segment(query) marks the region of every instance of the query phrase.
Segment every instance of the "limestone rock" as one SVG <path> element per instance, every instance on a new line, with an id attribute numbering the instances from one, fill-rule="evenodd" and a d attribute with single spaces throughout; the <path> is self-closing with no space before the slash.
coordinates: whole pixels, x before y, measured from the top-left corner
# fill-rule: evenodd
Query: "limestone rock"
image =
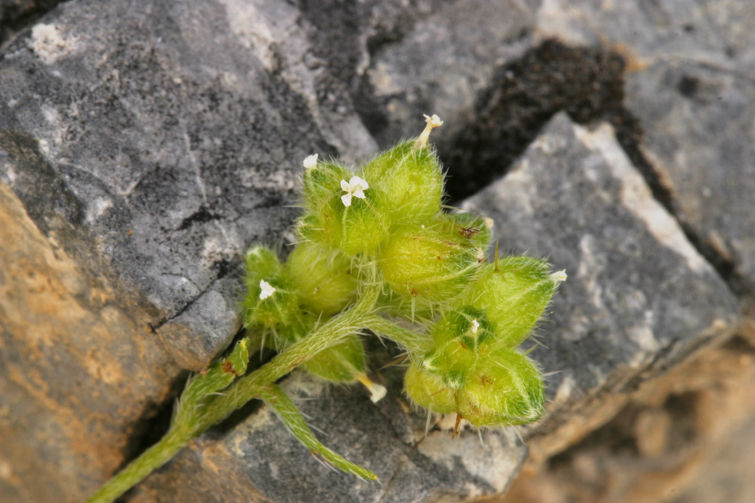
<path id="1" fill-rule="evenodd" d="M 556 372 L 548 380 L 551 416 L 533 428 L 532 434 L 548 432 L 548 440 L 553 449 L 579 431 L 584 432 L 617 411 L 634 381 L 650 378 L 712 338 L 733 331 L 737 318 L 737 301 L 717 272 L 690 244 L 676 221 L 656 200 L 615 139 L 611 127 L 605 123 L 592 130 L 573 124 L 564 113 L 554 118 L 505 178 L 466 201 L 463 208 L 488 215 L 496 221 L 495 234 L 503 251 L 548 258 L 556 270 L 566 269 L 568 278 L 553 301 L 551 321 L 542 324 L 532 356 L 548 372 Z"/>
<path id="2" fill-rule="evenodd" d="M 626 107 L 639 118 L 645 133 L 642 147 L 663 188 L 663 195 L 687 229 L 696 235 L 711 261 L 718 262 L 740 294 L 753 295 L 755 283 L 755 244 L 753 240 L 755 192 L 755 137 L 751 126 L 755 116 L 755 46 L 754 42 L 755 4 L 730 0 L 699 2 L 663 2 L 647 4 L 640 2 L 573 2 L 555 0 L 544 3 L 538 12 L 537 37 L 558 37 L 565 42 L 615 48 L 624 54 L 630 67 L 626 79 Z"/>

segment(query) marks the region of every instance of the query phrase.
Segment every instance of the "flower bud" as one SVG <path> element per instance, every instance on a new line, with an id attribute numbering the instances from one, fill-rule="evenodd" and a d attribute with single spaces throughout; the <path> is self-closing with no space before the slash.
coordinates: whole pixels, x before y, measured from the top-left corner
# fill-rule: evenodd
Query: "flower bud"
<path id="1" fill-rule="evenodd" d="M 446 414 L 456 411 L 456 405 L 455 392 L 444 384 L 440 376 L 426 372 L 419 364 L 412 362 L 409 366 L 404 381 L 405 391 L 410 398 L 418 405 L 439 413 Z"/>
<path id="2" fill-rule="evenodd" d="M 524 341 L 541 316 L 555 289 L 557 283 L 549 274 L 549 264 L 544 261 L 528 257 L 507 257 L 494 264 L 486 264 L 477 281 L 472 284 L 465 293 L 465 298 L 469 304 L 487 313 L 488 318 L 495 325 L 499 343 L 510 347 L 515 347 Z"/>
<path id="3" fill-rule="evenodd" d="M 350 258 L 337 251 L 315 242 L 302 242 L 291 253 L 284 267 L 286 275 L 296 287 L 303 306 L 315 314 L 321 313 L 328 316 L 339 312 L 355 299 L 358 284 L 356 271 L 352 271 L 352 262 Z"/>
<path id="4" fill-rule="evenodd" d="M 426 146 L 418 149 L 414 141 L 408 141 L 399 144 L 393 148 L 381 154 L 361 169 L 360 176 L 370 182 L 372 186 L 386 193 L 385 210 L 390 214 L 392 223 L 396 226 L 425 223 L 433 218 L 440 210 L 443 191 L 443 175 L 434 150 Z"/>
<path id="5" fill-rule="evenodd" d="M 478 366 L 465 385 L 457 393 L 457 412 L 464 418 L 476 426 L 505 426 L 529 423 L 536 420 L 542 415 L 544 406 L 544 387 L 540 370 L 526 357 L 505 347 L 480 361 Z"/>
<path id="6" fill-rule="evenodd" d="M 378 258 L 385 280 L 392 290 L 417 309 L 422 310 L 431 309 L 433 304 L 444 302 L 460 293 L 473 276 L 477 268 L 476 249 L 468 240 L 454 231 L 454 226 L 441 220 L 424 226 L 404 227 L 392 232 L 389 239 L 380 250 Z"/>

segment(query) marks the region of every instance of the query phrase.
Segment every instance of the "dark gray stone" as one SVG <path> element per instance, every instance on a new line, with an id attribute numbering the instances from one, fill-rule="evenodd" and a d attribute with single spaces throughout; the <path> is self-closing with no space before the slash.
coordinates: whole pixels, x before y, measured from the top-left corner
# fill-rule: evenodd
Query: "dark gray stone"
<path id="1" fill-rule="evenodd" d="M 564 113 L 556 116 L 503 180 L 499 181 L 464 203 L 463 207 L 493 217 L 502 251 L 548 258 L 555 270 L 565 269 L 570 278 L 562 284 L 552 304 L 550 320 L 541 325 L 532 357 L 540 362 L 546 372 L 558 372 L 548 378 L 551 417 L 544 424 L 555 423 L 577 411 L 589 417 L 595 404 L 588 399 L 608 391 L 618 395 L 631 388 L 632 379 L 651 377 L 717 335 L 730 330 L 737 319 L 737 302 L 724 281 L 687 240 L 676 220 L 653 198 L 650 190 L 618 144 L 609 125 L 603 123 L 592 130 L 573 124 Z"/>
<path id="2" fill-rule="evenodd" d="M 538 13 L 538 36 L 554 36 L 569 43 L 598 45 L 623 51 L 629 62 L 626 84 L 626 107 L 640 119 L 645 135 L 643 150 L 669 194 L 678 217 L 710 251 L 710 259 L 719 261 L 733 276 L 733 285 L 739 292 L 753 295 L 755 284 L 755 214 L 751 210 L 755 205 L 755 134 L 752 128 L 755 109 L 755 4 L 733 0 L 694 2 L 572 2 L 558 0 L 545 3 Z"/>
<path id="3" fill-rule="evenodd" d="M 364 3 L 352 14 L 339 5 L 295 7 L 286 2 L 135 2 L 129 4 L 74 0 L 62 4 L 3 48 L 0 63 L 0 178 L 9 230 L 40 242 L 24 254 L 3 242 L 8 262 L 17 271 L 31 270 L 64 286 L 45 293 L 28 287 L 23 276 L 11 278 L 2 291 L 8 311 L 31 309 L 25 329 L 11 318 L 0 316 L 4 361 L 0 368 L 1 500 L 80 501 L 142 447 L 150 436 L 143 431 L 164 402 L 163 419 L 183 378 L 178 367 L 200 370 L 229 342 L 239 325 L 241 255 L 247 246 L 258 241 L 279 246 L 289 240 L 302 158 L 312 153 L 354 160 L 376 151 L 377 143 L 362 124 L 369 88 L 358 85 L 370 65 L 355 58 L 405 35 L 427 67 L 418 75 L 410 65 L 398 70 L 380 66 L 393 75 L 409 70 L 405 85 L 431 80 L 422 92 L 429 97 L 440 84 L 449 100 L 465 81 L 480 89 L 500 57 L 520 52 L 519 28 L 510 22 L 501 34 L 493 28 L 501 15 L 421 4 L 405 7 L 399 1 Z M 320 485 L 283 487 L 253 463 L 253 455 L 239 459 L 231 452 L 222 463 L 238 466 L 221 479 L 204 467 L 168 472 L 184 482 L 164 482 L 165 487 L 188 487 L 196 480 L 207 480 L 205 495 L 224 487 L 258 488 L 271 498 L 290 499 L 299 491 L 334 492 L 358 499 L 383 496 L 388 501 L 436 498 L 457 499 L 504 490 L 524 457 L 525 450 L 492 432 L 483 449 L 471 433 L 445 452 L 447 435 L 434 433 L 423 442 L 424 418 L 404 413 L 399 382 L 394 384 L 388 413 L 377 413 L 360 390 L 339 390 L 317 405 L 330 415 L 311 410 L 316 424 L 358 429 L 332 445 L 358 461 L 365 460 L 391 484 L 355 486 L 352 478 L 333 474 Z M 291 455 L 289 469 L 298 469 L 318 484 L 325 471 L 274 421 L 265 435 L 277 439 L 264 454 L 274 461 L 283 445 Z M 434 68 L 452 53 L 421 44 L 423 29 L 439 44 L 447 34 L 453 38 L 456 75 Z M 55 254 L 74 272 L 57 281 L 56 270 L 37 265 L 38 255 Z M 42 359 L 34 353 L 38 339 L 24 337 L 27 329 L 51 334 Z M 356 36 L 331 21 L 359 19 Z M 482 451 L 500 463 L 475 462 Z M 452 103 L 466 107 L 474 90 Z M 421 129 L 419 116 L 407 131 L 414 135 Z M 375 437 L 363 450 L 356 437 Z M 81 287 L 91 282 L 107 282 L 106 287 Z M 69 297 L 81 300 L 76 310 L 66 301 Z M 215 443 L 211 433 L 196 445 Z"/>

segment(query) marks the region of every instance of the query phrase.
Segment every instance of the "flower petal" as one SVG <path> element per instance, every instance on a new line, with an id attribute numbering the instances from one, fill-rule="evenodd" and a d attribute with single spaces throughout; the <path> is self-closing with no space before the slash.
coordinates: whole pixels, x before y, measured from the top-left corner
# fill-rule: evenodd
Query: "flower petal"
<path id="1" fill-rule="evenodd" d="M 314 154 L 307 157 L 303 160 L 303 164 L 304 168 L 309 169 L 316 167 L 318 159 L 318 154 Z"/>
<path id="2" fill-rule="evenodd" d="M 342 203 L 343 201 L 344 206 L 348 207 L 351 206 L 352 199 L 352 195 L 350 191 L 348 193 L 342 196 L 341 197 Z"/>

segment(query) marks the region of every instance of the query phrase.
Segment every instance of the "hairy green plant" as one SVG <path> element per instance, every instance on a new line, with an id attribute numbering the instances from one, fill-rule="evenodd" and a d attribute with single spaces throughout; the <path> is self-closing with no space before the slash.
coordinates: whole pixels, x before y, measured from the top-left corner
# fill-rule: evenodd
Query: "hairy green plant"
<path id="1" fill-rule="evenodd" d="M 377 475 L 342 458 L 317 441 L 294 403 L 275 382 L 297 367 L 322 379 L 338 383 L 362 382 L 370 391 L 375 402 L 381 399 L 387 390 L 367 377 L 367 357 L 361 336 L 367 331 L 395 341 L 406 353 L 408 364 L 404 390 L 414 404 L 440 414 L 457 413 L 456 435 L 462 417 L 477 427 L 518 425 L 536 420 L 543 414 L 544 394 L 543 377 L 537 365 L 517 349 L 539 320 L 558 284 L 567 278 L 563 271 L 551 274 L 547 262 L 529 257 L 498 257 L 498 249 L 491 264 L 485 254 L 491 243 L 492 221 L 476 215 L 443 213 L 442 202 L 444 177 L 434 149 L 427 144 L 431 130 L 443 123 L 435 116 L 427 118 L 427 127 L 417 139 L 400 143 L 355 170 L 336 161 L 319 161 L 316 154 L 304 159 L 302 204 L 305 210 L 295 226 L 299 242 L 283 264 L 272 248 L 253 246 L 245 255 L 247 295 L 243 305 L 246 334 L 230 353 L 190 379 L 176 407 L 170 429 L 163 439 L 118 473 L 89 499 L 89 503 L 111 502 L 171 458 L 193 438 L 255 397 L 269 405 L 298 440 L 322 461 L 363 479 L 376 480 Z M 274 349 L 278 354 L 258 369 L 246 374 L 250 354 L 264 347 Z"/>

